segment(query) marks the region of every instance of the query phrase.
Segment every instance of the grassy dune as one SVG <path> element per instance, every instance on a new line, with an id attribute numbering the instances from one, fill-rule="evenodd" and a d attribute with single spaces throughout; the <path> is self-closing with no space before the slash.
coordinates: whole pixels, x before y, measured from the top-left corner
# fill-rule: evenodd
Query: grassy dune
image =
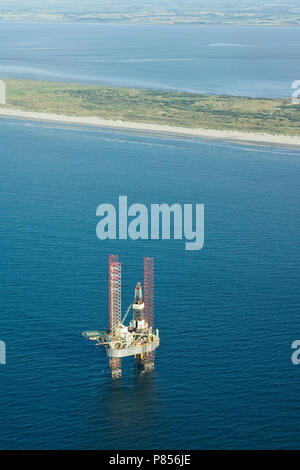
<path id="1" fill-rule="evenodd" d="M 223 130 L 231 130 L 247 132 L 264 132 L 272 134 L 300 135 L 300 122 L 299 118 L 300 106 L 292 104 L 291 99 L 260 99 L 254 98 L 196 94 L 177 92 L 168 92 L 112 87 L 106 87 L 25 80 L 3 79 L 6 83 L 7 91 L 7 105 L 0 107 L 29 111 L 54 113 L 80 117 L 87 117 L 96 116 L 109 119 L 140 122 L 154 124 L 164 124 L 192 128 L 203 128 Z"/>

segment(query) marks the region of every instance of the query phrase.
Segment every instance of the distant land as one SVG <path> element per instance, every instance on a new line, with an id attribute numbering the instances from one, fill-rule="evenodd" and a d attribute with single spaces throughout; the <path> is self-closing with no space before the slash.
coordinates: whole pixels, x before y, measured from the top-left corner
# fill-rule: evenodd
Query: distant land
<path id="1" fill-rule="evenodd" d="M 300 145 L 300 136 L 299 105 L 292 104 L 291 99 L 271 99 L 195 94 L 190 93 L 158 91 L 49 82 L 9 79 L 4 79 L 7 87 L 7 105 L 0 105 L 0 117 L 14 117 L 32 120 L 49 121 L 136 130 L 201 137 L 287 145 Z"/>
<path id="2" fill-rule="evenodd" d="M 82 3 L 78 0 L 55 0 L 40 2 L 36 0 L 0 0 L 0 21 L 44 21 L 85 22 L 98 22 L 105 23 L 109 22 L 126 23 L 163 23 L 204 24 L 265 25 L 300 25 L 300 4 L 294 1 L 270 0 L 245 0 L 241 2 L 230 0 L 188 0 L 184 2 L 177 0 L 139 0 L 102 0 L 100 6 L 96 1 L 88 0 Z"/>

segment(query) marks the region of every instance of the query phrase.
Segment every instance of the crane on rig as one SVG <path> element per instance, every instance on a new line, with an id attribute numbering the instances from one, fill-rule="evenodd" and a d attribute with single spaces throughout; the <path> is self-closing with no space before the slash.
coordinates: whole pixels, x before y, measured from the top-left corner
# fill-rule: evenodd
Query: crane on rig
<path id="1" fill-rule="evenodd" d="M 150 371 L 154 369 L 155 351 L 160 342 L 158 329 L 154 330 L 154 258 L 144 258 L 144 297 L 141 283 L 138 282 L 135 289 L 133 304 L 130 304 L 122 319 L 121 310 L 121 266 L 118 255 L 109 255 L 109 326 L 108 330 L 100 331 L 86 331 L 82 333 L 83 336 L 104 346 L 109 362 L 111 373 L 113 379 L 119 379 L 122 375 L 122 358 L 129 356 L 134 356 L 136 363 L 146 371 Z M 133 315 L 129 325 L 125 326 L 125 322 L 132 307 Z"/>

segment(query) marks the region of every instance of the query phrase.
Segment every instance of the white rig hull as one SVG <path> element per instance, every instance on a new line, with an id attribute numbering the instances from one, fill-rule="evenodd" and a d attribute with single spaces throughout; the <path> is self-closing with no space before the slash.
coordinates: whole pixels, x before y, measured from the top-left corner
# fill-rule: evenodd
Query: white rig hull
<path id="1" fill-rule="evenodd" d="M 142 345 L 138 346 L 134 346 L 126 348 L 118 349 L 111 349 L 110 347 L 106 347 L 106 353 L 108 357 L 115 358 L 119 358 L 136 355 L 143 354 L 154 351 L 159 345 L 159 340 L 157 341 L 149 344 L 149 343 Z"/>

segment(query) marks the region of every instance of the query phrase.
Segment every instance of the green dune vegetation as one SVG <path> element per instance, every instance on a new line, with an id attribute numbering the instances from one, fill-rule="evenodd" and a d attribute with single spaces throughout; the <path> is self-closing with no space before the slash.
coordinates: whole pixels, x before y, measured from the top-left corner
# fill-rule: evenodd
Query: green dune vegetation
<path id="1" fill-rule="evenodd" d="M 200 128 L 274 134 L 280 134 L 300 136 L 300 124 L 299 119 L 300 105 L 293 104 L 290 98 L 286 99 L 265 99 L 199 94 L 193 93 L 171 92 L 113 87 L 109 87 L 25 80 L 3 79 L 6 83 L 7 95 L 6 105 L 0 105 L 0 109 L 7 108 L 25 111 L 54 113 L 79 117 L 92 117 L 96 116 L 101 118 L 155 124 L 163 124 L 191 128 Z"/>

